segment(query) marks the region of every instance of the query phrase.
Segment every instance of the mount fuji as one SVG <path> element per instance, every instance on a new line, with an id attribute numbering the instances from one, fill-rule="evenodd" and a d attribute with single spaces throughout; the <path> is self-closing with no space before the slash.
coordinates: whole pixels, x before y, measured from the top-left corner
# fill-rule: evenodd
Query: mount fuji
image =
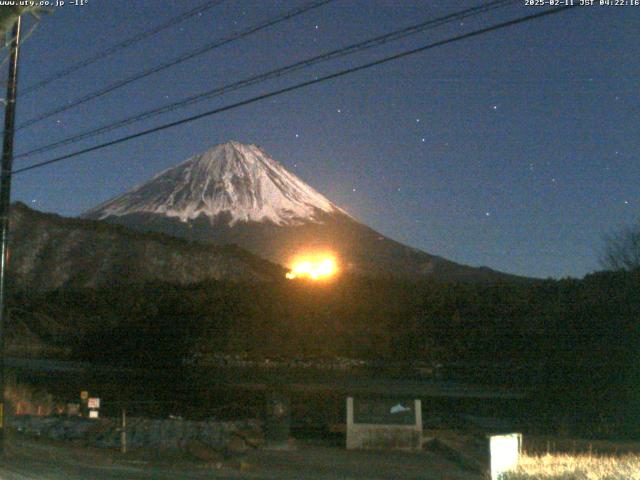
<path id="1" fill-rule="evenodd" d="M 83 214 L 85 218 L 120 224 L 136 230 L 161 232 L 199 242 L 218 244 L 236 244 L 259 256 L 286 266 L 297 253 L 312 251 L 329 251 L 336 255 L 342 270 L 371 275 L 398 276 L 425 276 L 444 281 L 489 281 L 519 278 L 483 267 L 477 268 L 461 265 L 407 246 L 390 239 L 354 219 L 346 212 L 287 170 L 259 147 L 232 141 L 214 147 L 156 175 L 149 181 L 99 205 Z"/>
<path id="2" fill-rule="evenodd" d="M 288 226 L 317 221 L 318 214 L 347 214 L 287 170 L 255 145 L 244 145 L 237 142 L 229 142 L 215 147 L 200 155 L 195 156 L 176 166 L 159 173 L 148 182 L 87 212 L 84 216 L 100 219 L 143 213 L 161 215 L 188 223 L 202 216 L 214 221 L 221 216 L 228 216 L 228 227 L 244 222 L 270 223 L 281 226 Z"/>

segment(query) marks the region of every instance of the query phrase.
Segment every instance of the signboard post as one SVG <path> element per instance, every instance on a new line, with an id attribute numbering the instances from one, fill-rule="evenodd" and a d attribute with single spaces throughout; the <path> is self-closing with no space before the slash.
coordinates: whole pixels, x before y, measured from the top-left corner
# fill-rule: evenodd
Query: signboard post
<path id="1" fill-rule="evenodd" d="M 89 410 L 89 418 L 94 419 L 95 419 L 99 418 L 100 398 L 94 397 L 90 398 L 88 398 L 87 402 L 87 406 Z"/>
<path id="2" fill-rule="evenodd" d="M 347 397 L 347 449 L 389 449 L 418 450 L 422 448 L 422 408 L 420 399 L 411 400 L 360 398 Z"/>

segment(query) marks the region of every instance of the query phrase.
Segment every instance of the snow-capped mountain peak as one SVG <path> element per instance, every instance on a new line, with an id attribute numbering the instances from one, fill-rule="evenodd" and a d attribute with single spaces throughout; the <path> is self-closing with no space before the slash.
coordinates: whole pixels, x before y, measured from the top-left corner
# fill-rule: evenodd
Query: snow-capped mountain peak
<path id="1" fill-rule="evenodd" d="M 158 174 L 149 181 L 86 212 L 84 216 L 99 219 L 142 213 L 159 214 L 180 219 L 185 222 L 203 215 L 213 219 L 222 214 L 228 214 L 230 226 L 239 222 L 271 222 L 277 225 L 294 225 L 309 221 L 317 222 L 319 213 L 346 213 L 282 166 L 257 146 L 231 141 L 214 147 Z"/>

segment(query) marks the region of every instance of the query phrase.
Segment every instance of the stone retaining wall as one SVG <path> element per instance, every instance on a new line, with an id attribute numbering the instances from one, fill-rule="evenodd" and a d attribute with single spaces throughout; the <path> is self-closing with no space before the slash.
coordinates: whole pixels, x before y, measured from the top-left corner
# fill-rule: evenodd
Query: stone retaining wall
<path id="1" fill-rule="evenodd" d="M 131 448 L 140 448 L 185 449 L 190 442 L 196 441 L 218 450 L 224 450 L 234 438 L 244 440 L 248 446 L 257 446 L 262 440 L 262 422 L 255 420 L 248 420 L 228 422 L 212 421 L 194 421 L 167 419 L 159 420 L 135 417 L 127 418 L 127 446 Z M 23 415 L 12 417 L 8 425 L 19 431 L 27 434 L 59 440 L 82 440 L 93 446 L 117 449 L 120 445 L 120 420 L 106 418 L 94 420 L 77 417 L 44 417 Z"/>

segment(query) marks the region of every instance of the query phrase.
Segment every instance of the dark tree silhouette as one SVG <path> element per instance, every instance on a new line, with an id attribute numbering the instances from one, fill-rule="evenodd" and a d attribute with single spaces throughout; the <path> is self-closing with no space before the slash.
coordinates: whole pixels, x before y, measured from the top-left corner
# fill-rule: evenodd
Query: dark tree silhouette
<path id="1" fill-rule="evenodd" d="M 604 269 L 616 271 L 623 270 L 631 271 L 640 269 L 640 221 L 635 224 L 627 226 L 612 234 L 606 236 L 604 249 L 601 256 L 600 263 Z"/>

